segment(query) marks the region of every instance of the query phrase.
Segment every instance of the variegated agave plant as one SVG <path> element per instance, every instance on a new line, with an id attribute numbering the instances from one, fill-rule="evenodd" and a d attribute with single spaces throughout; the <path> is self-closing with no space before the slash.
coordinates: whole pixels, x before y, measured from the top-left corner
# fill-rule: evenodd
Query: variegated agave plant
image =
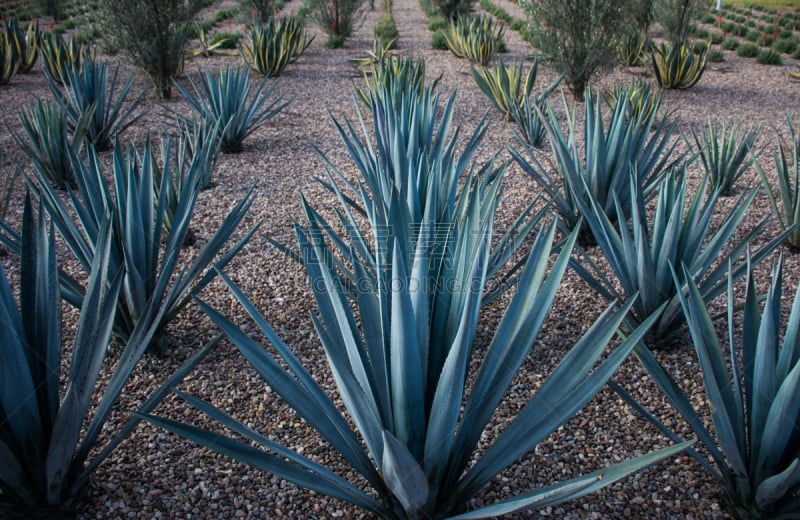
<path id="1" fill-rule="evenodd" d="M 248 440 L 241 441 L 164 418 L 148 416 L 148 420 L 204 445 L 320 493 L 344 500 L 383 518 L 482 518 L 559 502 L 588 493 L 686 447 L 684 443 L 559 484 L 529 492 L 474 511 L 467 511 L 468 501 L 505 468 L 528 452 L 569 418 L 601 388 L 649 327 L 650 319 L 598 364 L 630 305 L 606 311 L 575 346 L 504 431 L 476 456 L 484 431 L 535 340 L 566 269 L 576 233 L 567 238 L 550 268 L 556 225 L 545 226 L 538 233 L 519 276 L 518 288 L 485 351 L 474 351 L 480 311 L 496 252 L 492 247 L 494 217 L 501 194 L 503 166 L 467 170 L 468 164 L 441 160 L 450 152 L 449 123 L 437 134 L 429 124 L 436 122 L 437 100 L 427 89 L 422 96 L 407 91 L 400 100 L 384 93 L 371 98 L 376 145 L 353 138 L 350 125 L 336 125 L 363 177 L 357 184 L 346 184 L 338 172 L 329 173 L 329 187 L 342 202 L 337 215 L 347 232 L 340 234 L 303 198 L 306 221 L 294 227 L 319 310 L 311 316 L 347 414 L 343 413 L 233 281 L 222 277 L 274 349 L 266 349 L 216 309 L 202 305 L 214 322 L 223 330 L 270 386 L 341 455 L 372 489 L 366 490 L 292 448 L 257 432 L 208 403 L 187 394 L 180 394 L 192 405 Z M 471 361 L 479 366 L 474 376 L 466 377 Z M 465 147 L 471 149 L 482 133 L 477 133 Z M 366 217 L 366 229 L 355 215 Z"/>

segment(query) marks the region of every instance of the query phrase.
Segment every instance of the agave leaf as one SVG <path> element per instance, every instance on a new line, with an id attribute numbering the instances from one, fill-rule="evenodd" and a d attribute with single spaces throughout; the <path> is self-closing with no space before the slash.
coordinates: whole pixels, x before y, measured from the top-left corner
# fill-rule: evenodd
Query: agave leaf
<path id="1" fill-rule="evenodd" d="M 586 495 L 626 477 L 660 461 L 671 457 L 690 447 L 695 441 L 685 441 L 614 465 L 610 467 L 597 470 L 588 474 L 543 488 L 472 511 L 454 516 L 451 520 L 462 520 L 486 518 L 493 518 L 531 508 L 542 508 L 559 504 Z"/>
<path id="2" fill-rule="evenodd" d="M 376 514 L 380 514 L 384 511 L 375 500 L 367 495 L 343 483 L 341 479 L 332 482 L 326 477 L 295 463 L 289 462 L 239 441 L 233 440 L 221 435 L 165 418 L 149 415 L 143 415 L 147 420 L 158 426 L 259 469 L 270 472 L 283 478 L 300 483 L 305 487 L 335 498 L 354 504 Z"/>
<path id="3" fill-rule="evenodd" d="M 64 480 L 72 477 L 73 468 L 71 468 L 74 453 L 96 384 L 97 378 L 101 369 L 111 335 L 116 307 L 115 303 L 121 286 L 121 276 L 117 273 L 108 271 L 112 267 L 110 263 L 112 231 L 110 218 L 106 218 L 101 226 L 97 248 L 79 320 L 68 383 L 60 409 L 53 426 L 47 461 L 48 501 L 52 504 L 59 504 L 63 498 Z M 78 458 L 78 463 L 82 465 L 84 458 Z"/>
<path id="4" fill-rule="evenodd" d="M 781 499 L 786 496 L 789 491 L 800 483 L 800 459 L 795 458 L 786 469 L 769 477 L 761 482 L 756 490 L 755 503 L 760 509 L 767 510 L 776 504 L 781 504 Z"/>
<path id="5" fill-rule="evenodd" d="M 428 499 L 428 483 L 424 472 L 413 456 L 406 448 L 406 444 L 402 443 L 389 432 L 384 429 L 383 434 L 383 457 L 381 465 L 387 485 L 400 502 L 409 516 L 413 516 L 424 507 Z"/>
<path id="6" fill-rule="evenodd" d="M 330 400 L 307 371 L 245 296 L 225 274 L 219 273 L 220 277 L 255 321 L 259 328 L 276 348 L 296 378 L 285 378 L 280 368 L 262 347 L 244 334 L 232 322 L 200 301 L 199 305 L 233 342 L 264 379 L 271 382 L 272 387 L 296 410 L 342 453 L 354 466 L 372 482 L 380 480 L 371 462 L 346 423 L 336 411 Z"/>

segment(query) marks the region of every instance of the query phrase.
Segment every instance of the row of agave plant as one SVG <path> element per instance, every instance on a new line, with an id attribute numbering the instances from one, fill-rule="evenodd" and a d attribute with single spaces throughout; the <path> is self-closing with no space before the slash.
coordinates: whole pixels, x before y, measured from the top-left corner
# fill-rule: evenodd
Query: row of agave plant
<path id="1" fill-rule="evenodd" d="M 690 88 L 701 79 L 707 63 L 709 46 L 683 41 L 655 44 L 646 33 L 637 30 L 618 43 L 618 54 L 623 64 L 631 66 L 639 65 L 647 61 L 647 66 L 657 83 L 663 88 Z M 471 14 L 458 16 L 446 22 L 441 30 L 446 48 L 458 57 L 466 59 L 482 68 L 492 64 L 496 54 L 503 51 L 505 47 L 503 36 L 505 26 L 489 16 Z M 493 65 L 495 75 L 504 67 L 501 59 Z"/>
<path id="2" fill-rule="evenodd" d="M 780 338 L 781 269 L 776 263 L 766 308 L 760 313 L 751 268 L 796 229 L 793 225 L 752 255 L 746 252 L 750 236 L 731 246 L 728 242 L 755 194 L 749 191 L 712 236 L 710 220 L 721 192 L 706 181 L 686 207 L 685 161 L 670 159 L 674 122 L 655 122 L 657 110 L 634 112 L 633 88 L 617 94 L 608 128 L 603 122 L 600 97 L 586 96 L 586 125 L 581 136 L 569 109 L 566 135 L 550 105 L 537 110 L 561 177 L 558 182 L 523 142 L 513 159 L 539 181 L 550 203 L 534 200 L 504 235 L 495 238 L 494 217 L 502 197 L 506 162 L 475 163 L 474 156 L 489 127 L 485 117 L 463 144 L 453 123 L 455 96 L 445 98 L 425 81 L 424 62 L 389 57 L 378 65 L 360 95 L 368 114 L 358 105 L 358 120 L 333 123 L 362 178 L 355 183 L 329 161 L 324 184 L 341 204 L 334 224 L 303 198 L 304 223 L 295 225 L 299 252 L 279 246 L 306 267 L 318 308 L 312 318 L 347 413 L 342 413 L 249 299 L 222 271 L 255 231 L 249 230 L 209 269 L 210 264 L 233 235 L 253 200 L 250 190 L 187 269 L 176 270 L 209 158 L 229 135 L 243 136 L 282 108 L 263 79 L 254 97 L 248 98 L 249 74 L 234 68 L 202 75 L 181 88 L 201 121 L 183 121 L 183 127 L 210 125 L 205 139 L 163 138 L 160 165 L 149 139 L 141 153 L 117 144 L 113 153 L 114 196 L 106 185 L 94 144 L 87 143 L 84 157 L 66 147 L 76 180 L 66 206 L 37 162 L 26 181 L 40 208 L 38 218 L 27 200 L 20 234 L 3 224 L 2 241 L 21 257 L 19 308 L 4 275 L 0 280 L 3 356 L 0 402 L 0 449 L 7 464 L 0 468 L 0 499 L 8 505 L 62 507 L 81 494 L 92 472 L 143 418 L 247 463 L 386 518 L 431 517 L 480 518 L 559 503 L 586 494 L 687 448 L 720 481 L 732 508 L 758 517 L 796 512 L 800 473 L 800 337 L 800 296 L 796 296 L 782 344 Z M 217 341 L 208 344 L 146 401 L 106 446 L 97 446 L 100 430 L 138 360 L 163 336 L 164 324 L 219 275 L 274 349 L 267 349 L 224 315 L 198 299 L 198 304 L 274 390 L 360 474 L 371 489 L 365 489 L 275 439 L 268 438 L 198 398 L 180 392 L 184 400 L 248 441 L 234 439 L 150 414 Z M 681 440 L 619 385 L 612 385 L 677 442 L 671 446 L 602 470 L 468 512 L 468 502 L 505 468 L 529 452 L 592 398 L 632 352 L 644 365 L 711 454 L 711 461 Z M 564 273 L 572 265 L 611 303 L 491 445 L 480 449 L 483 432 L 538 336 Z M 706 381 L 714 425 L 712 433 L 648 345 L 660 347 L 681 324 L 691 332 Z M 82 308 L 64 395 L 60 397 L 60 299 Z M 480 309 L 513 285 L 516 289 L 484 353 L 474 352 Z M 727 288 L 732 372 L 704 304 Z M 57 267 L 54 250 L 56 229 L 89 275 L 85 289 Z M 624 292 L 620 293 L 574 244 L 591 235 L 608 258 Z M 743 336 L 735 339 L 733 282 L 748 274 Z M 796 201 L 800 142 L 793 134 L 792 166 L 781 148 L 779 156 Z M 112 378 L 99 397 L 92 395 L 103 363 L 113 363 Z M 110 337 L 121 330 L 122 353 L 108 352 Z M 508 261 L 528 242 L 525 260 L 508 269 Z M 655 197 L 657 209 L 651 224 L 645 216 L 645 205 Z M 619 334 L 623 340 L 608 353 L 608 342 Z M 559 217 L 547 224 L 551 206 Z M 474 377 L 468 369 L 480 357 Z M 178 202 L 171 211 L 169 192 Z M 67 76 L 64 91 L 74 88 Z"/>
<path id="3" fill-rule="evenodd" d="M 66 38 L 52 31 L 40 31 L 37 23 L 29 22 L 24 31 L 15 17 L 10 17 L 4 21 L 0 37 L 0 85 L 8 84 L 14 75 L 30 72 L 41 54 L 45 73 L 52 79 L 61 82 L 74 60 L 78 62 L 90 54 L 89 47 L 76 42 L 75 38 Z M 315 38 L 307 36 L 302 24 L 295 15 L 283 17 L 271 17 L 265 22 L 255 22 L 251 27 L 249 40 L 240 46 L 239 52 L 245 64 L 258 74 L 269 77 L 279 76 L 287 65 L 297 59 L 308 47 Z M 199 56 L 207 57 L 215 53 L 225 52 L 221 48 L 226 42 L 225 38 L 209 41 L 203 28 L 198 25 L 198 48 L 187 48 L 183 53 L 184 58 Z M 184 70 L 182 61 L 175 75 L 180 76 Z"/>

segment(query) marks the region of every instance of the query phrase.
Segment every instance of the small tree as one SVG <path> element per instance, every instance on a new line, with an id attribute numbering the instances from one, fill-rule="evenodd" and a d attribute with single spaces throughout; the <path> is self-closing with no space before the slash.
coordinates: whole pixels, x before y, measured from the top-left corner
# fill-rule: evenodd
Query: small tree
<path id="1" fill-rule="evenodd" d="M 631 11 L 631 0 L 524 0 L 519 3 L 527 11 L 531 33 L 530 41 L 564 76 L 564 80 L 571 90 L 576 101 L 583 102 L 585 88 L 593 74 L 600 68 L 613 65 L 616 60 L 616 41 L 630 29 L 629 15 Z"/>
<path id="2" fill-rule="evenodd" d="M 309 8 L 309 16 L 321 29 L 328 36 L 327 43 L 328 48 L 337 48 L 342 46 L 346 38 L 352 33 L 358 18 L 358 12 L 363 4 L 363 0 L 309 0 L 305 3 Z"/>
<path id="3" fill-rule="evenodd" d="M 276 3 L 275 0 L 241 0 L 241 4 L 246 14 L 249 10 L 254 14 L 257 19 L 264 23 L 268 22 L 273 15 L 273 11 Z"/>
<path id="4" fill-rule="evenodd" d="M 169 98 L 171 94 L 172 79 L 179 75 L 183 67 L 183 52 L 187 43 L 194 36 L 193 27 L 194 17 L 202 6 L 201 0 L 104 0 L 104 23 L 106 27 L 106 33 L 120 49 L 124 51 L 134 64 L 144 69 L 153 83 L 158 97 Z"/>
<path id="5" fill-rule="evenodd" d="M 63 13 L 64 1 L 62 0 L 35 0 L 34 5 L 38 14 L 51 17 L 56 21 L 60 20 Z"/>
<path id="6" fill-rule="evenodd" d="M 631 0 L 632 15 L 636 28 L 646 33 L 648 31 L 650 24 L 653 20 L 655 0 Z"/>
<path id="7" fill-rule="evenodd" d="M 655 19 L 663 28 L 665 32 L 665 36 L 673 41 L 683 41 L 687 38 L 690 22 L 697 14 L 701 3 L 697 0 L 657 0 L 655 7 Z"/>

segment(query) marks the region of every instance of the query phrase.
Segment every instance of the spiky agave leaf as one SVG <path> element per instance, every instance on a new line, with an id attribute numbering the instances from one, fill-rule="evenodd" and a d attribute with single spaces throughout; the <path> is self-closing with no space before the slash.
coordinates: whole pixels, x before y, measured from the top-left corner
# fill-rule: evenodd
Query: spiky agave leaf
<path id="1" fill-rule="evenodd" d="M 790 133 L 790 141 L 788 148 L 792 159 L 788 159 L 785 144 L 779 139 L 777 149 L 774 153 L 774 163 L 776 168 L 778 183 L 778 197 L 773 193 L 772 184 L 757 159 L 754 164 L 762 180 L 766 193 L 784 231 L 788 231 L 785 242 L 793 249 L 800 250 L 800 139 L 793 123 L 791 114 L 787 111 L 787 116 Z"/>

